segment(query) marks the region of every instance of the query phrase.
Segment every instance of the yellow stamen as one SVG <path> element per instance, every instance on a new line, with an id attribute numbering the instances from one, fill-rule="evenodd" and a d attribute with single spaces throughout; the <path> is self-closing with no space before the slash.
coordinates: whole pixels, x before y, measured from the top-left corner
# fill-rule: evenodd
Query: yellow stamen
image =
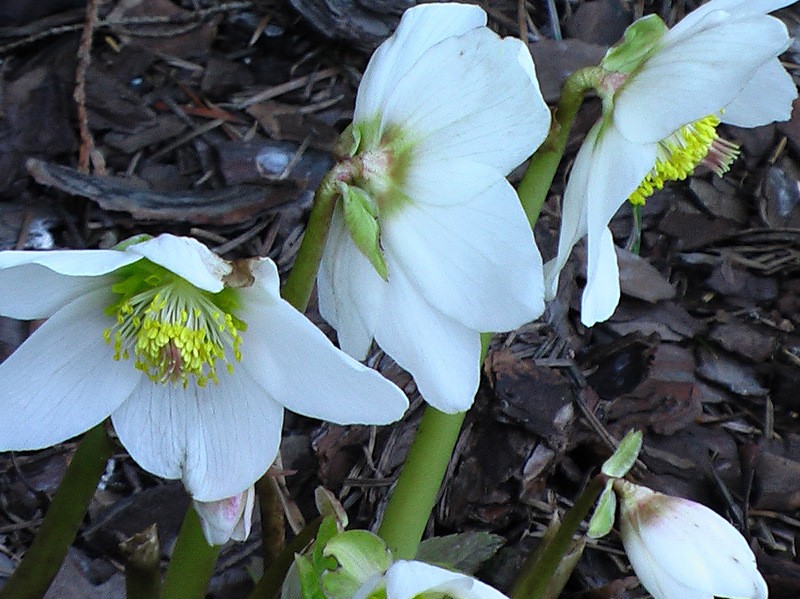
<path id="1" fill-rule="evenodd" d="M 659 142 L 656 162 L 653 168 L 628 199 L 633 205 L 644 205 L 647 198 L 656 190 L 662 189 L 667 181 L 683 180 L 691 174 L 698 165 L 705 163 L 720 176 L 728 171 L 732 162 L 739 154 L 738 146 L 719 137 L 715 128 L 720 124 L 720 119 L 715 115 L 711 115 L 684 126 L 665 139 Z"/>
<path id="2" fill-rule="evenodd" d="M 218 382 L 217 361 L 222 361 L 228 373 L 233 370 L 232 360 L 241 361 L 241 332 L 247 326 L 230 312 L 236 305 L 230 289 L 215 294 L 197 288 L 187 281 L 151 262 L 143 260 L 121 270 L 122 278 L 112 289 L 123 297 L 106 312 L 115 318 L 116 324 L 102 332 L 104 339 L 114 347 L 114 360 L 127 359 L 132 354 L 135 360 L 134 365 L 156 383 L 179 382 L 186 388 L 190 377 L 195 377 L 198 386 L 205 386 L 209 381 Z"/>

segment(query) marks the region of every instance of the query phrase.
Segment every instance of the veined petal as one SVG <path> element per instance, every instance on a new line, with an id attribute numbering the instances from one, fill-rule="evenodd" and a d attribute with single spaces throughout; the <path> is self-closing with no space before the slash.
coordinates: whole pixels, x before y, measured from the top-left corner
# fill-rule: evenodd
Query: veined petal
<path id="1" fill-rule="evenodd" d="M 147 241 L 129 246 L 125 251 L 131 254 L 145 258 L 171 271 L 197 287 L 213 293 L 223 290 L 223 277 L 231 273 L 231 267 L 229 263 L 212 252 L 204 245 L 195 239 L 186 237 L 180 237 L 165 233 Z"/>
<path id="2" fill-rule="evenodd" d="M 671 31 L 665 35 L 663 48 L 652 56 L 639 71 L 626 82 L 616 96 L 613 114 L 614 122 L 624 136 L 633 141 L 642 143 L 655 142 L 665 138 L 682 126 L 718 112 L 733 101 L 764 63 L 774 58 L 788 47 L 789 39 L 785 24 L 772 17 L 755 15 L 744 18 L 732 18 L 730 14 L 722 11 L 714 11 L 705 16 L 689 34 L 675 41 Z"/>
<path id="3" fill-rule="evenodd" d="M 142 376 L 131 363 L 113 361 L 113 348 L 104 341 L 103 332 L 113 321 L 102 312 L 114 300 L 109 290 L 97 290 L 77 298 L 57 312 L 22 344 L 0 367 L 0 451 L 38 449 L 66 440 L 101 422 L 125 400 Z"/>
<path id="4" fill-rule="evenodd" d="M 614 312 L 619 302 L 620 297 L 619 276 L 619 269 L 612 235 L 607 226 L 593 226 L 591 222 L 587 239 L 588 258 L 587 263 L 587 282 L 583 292 L 581 308 L 581 322 L 587 326 L 592 326 L 598 322 L 606 321 Z"/>
<path id="5" fill-rule="evenodd" d="M 392 256 L 422 297 L 436 309 L 475 331 L 504 331 L 511 330 L 538 317 L 543 310 L 542 268 L 540 255 L 524 212 L 511 185 L 495 171 L 489 189 L 458 206 L 409 205 L 385 221 L 383 231 L 383 241 L 387 254 Z"/>
<path id="6" fill-rule="evenodd" d="M 399 82 L 384 107 L 382 123 L 384 130 L 396 126 L 417 146 L 415 150 L 420 162 L 445 157 L 452 159 L 464 158 L 492 166 L 505 174 L 529 157 L 547 135 L 550 123 L 550 113 L 541 95 L 535 78 L 531 78 L 533 64 L 528 51 L 519 40 L 508 38 L 503 40 L 486 28 L 479 28 L 441 42 L 426 52 Z"/>
<path id="7" fill-rule="evenodd" d="M 387 599 L 412 599 L 426 593 L 439 594 L 457 599 L 507 599 L 505 595 L 478 580 L 466 575 L 450 571 L 418 561 L 411 561 L 401 560 L 394 563 L 386 573 L 386 593 Z"/>
<path id="8" fill-rule="evenodd" d="M 144 377 L 126 402 L 112 414 L 112 421 L 121 442 L 139 465 L 155 475 L 170 479 L 180 478 L 193 498 L 199 501 L 214 501 L 240 494 L 263 475 L 275 459 L 281 438 L 283 408 L 265 393 L 262 387 L 245 374 L 243 367 L 231 374 L 221 373 L 218 384 L 209 383 L 206 387 L 199 387 L 192 378 L 185 389 L 180 385 L 155 383 Z"/>
<path id="9" fill-rule="evenodd" d="M 405 12 L 395 33 L 380 45 L 370 60 L 362 79 L 357 95 L 354 122 L 371 119 L 379 113 L 388 95 L 392 93 L 397 83 L 430 47 L 449 37 L 461 35 L 475 28 L 486 25 L 487 18 L 485 12 L 477 6 L 453 3 L 441 4 L 424 4 L 409 9 Z"/>
<path id="10" fill-rule="evenodd" d="M 340 347 L 348 354 L 359 360 L 365 359 L 372 341 L 375 326 L 383 311 L 386 284 L 366 258 L 355 246 L 345 225 L 341 206 L 337 205 L 333 215 L 318 275 L 319 310 L 322 317 L 336 329 Z"/>
<path id="11" fill-rule="evenodd" d="M 731 103 L 726 106 L 720 118 L 723 122 L 741 127 L 754 127 L 777 121 L 786 121 L 791 117 L 792 103 L 798 96 L 798 90 L 792 78 L 777 59 L 768 61 L 757 70 L 752 78 Z"/>
<path id="12" fill-rule="evenodd" d="M 389 261 L 389 279 L 384 318 L 376 325 L 375 338 L 379 345 L 401 366 L 412 374 L 421 393 L 428 403 L 443 412 L 450 413 L 465 411 L 471 406 L 479 383 L 480 338 L 478 333 L 440 312 L 426 301 L 411 284 L 403 270 Z"/>
<path id="13" fill-rule="evenodd" d="M 257 269 L 256 284 L 249 288 L 241 290 L 242 306 L 241 317 L 248 325 L 247 331 L 242 334 L 242 367 L 277 401 L 292 411 L 311 417 L 342 424 L 387 424 L 400 419 L 409 405 L 405 394 L 377 372 L 363 365 L 333 346 L 329 339 L 304 316 L 282 299 L 271 299 L 259 289 Z"/>
<path id="14" fill-rule="evenodd" d="M 769 13 L 794 3 L 797 0 L 711 0 L 688 14 L 672 28 L 673 35 L 681 36 L 694 27 L 710 12 L 721 10 L 727 11 L 738 17 L 742 17 Z"/>
<path id="15" fill-rule="evenodd" d="M 77 276 L 61 274 L 37 263 L 30 263 L 4 268 L 0 271 L 0 314 L 14 319 L 27 320 L 49 318 L 67 304 L 79 297 L 97 289 L 110 287 L 113 277 L 107 275 L 91 276 Z"/>

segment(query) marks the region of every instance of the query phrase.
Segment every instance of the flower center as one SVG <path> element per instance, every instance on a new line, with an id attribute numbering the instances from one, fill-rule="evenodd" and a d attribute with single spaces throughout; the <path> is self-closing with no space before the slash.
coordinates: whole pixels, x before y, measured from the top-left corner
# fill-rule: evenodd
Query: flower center
<path id="1" fill-rule="evenodd" d="M 720 176 L 729 170 L 730 165 L 739 154 L 739 149 L 737 145 L 719 137 L 715 128 L 721 123 L 717 115 L 710 115 L 695 122 L 686 125 L 658 143 L 658 152 L 655 165 L 629 198 L 630 202 L 635 205 L 644 205 L 646 200 L 654 191 L 662 188 L 667 181 L 684 180 L 699 164 L 704 164 Z"/>
<path id="2" fill-rule="evenodd" d="M 241 333 L 247 326 L 232 313 L 238 305 L 235 290 L 227 288 L 218 293 L 212 293 L 198 288 L 179 276 L 158 265 L 144 259 L 116 271 L 120 278 L 111 290 L 122 297 L 106 309 L 106 314 L 115 317 L 116 323 L 104 331 L 103 336 L 107 343 L 113 343 L 115 360 L 134 358 L 136 367 L 157 383 L 179 382 L 186 388 L 190 377 L 195 377 L 197 384 L 202 387 L 210 381 L 218 383 L 217 364 L 221 360 L 228 372 L 233 372 L 232 360 L 241 361 Z"/>

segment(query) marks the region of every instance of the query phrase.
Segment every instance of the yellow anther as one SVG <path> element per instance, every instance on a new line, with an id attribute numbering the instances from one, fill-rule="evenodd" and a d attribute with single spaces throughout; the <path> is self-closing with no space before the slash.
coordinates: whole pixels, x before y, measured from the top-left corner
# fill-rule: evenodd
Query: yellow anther
<path id="1" fill-rule="evenodd" d="M 721 120 L 715 115 L 710 115 L 693 123 L 688 124 L 658 143 L 656 163 L 653 168 L 628 199 L 633 205 L 644 205 L 647 198 L 656 190 L 662 189 L 665 183 L 669 181 L 683 180 L 691 174 L 698 165 L 705 162 L 715 172 L 720 175 L 727 171 L 739 152 L 737 145 L 719 138 L 716 129 Z"/>

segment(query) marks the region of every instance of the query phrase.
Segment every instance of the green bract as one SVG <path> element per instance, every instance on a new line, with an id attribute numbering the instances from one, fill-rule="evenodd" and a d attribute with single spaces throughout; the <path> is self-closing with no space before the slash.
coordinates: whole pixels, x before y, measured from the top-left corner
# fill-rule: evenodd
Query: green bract
<path id="1" fill-rule="evenodd" d="M 626 29 L 623 40 L 608 50 L 601 64 L 606 71 L 629 74 L 634 71 L 657 50 L 662 39 L 669 29 L 657 15 L 653 14 L 636 21 Z"/>
<path id="2" fill-rule="evenodd" d="M 630 431 L 623 439 L 614 453 L 609 459 L 605 461 L 601 468 L 602 472 L 607 476 L 617 478 L 625 476 L 635 463 L 642 446 L 642 438 L 643 436 L 641 431 Z"/>

